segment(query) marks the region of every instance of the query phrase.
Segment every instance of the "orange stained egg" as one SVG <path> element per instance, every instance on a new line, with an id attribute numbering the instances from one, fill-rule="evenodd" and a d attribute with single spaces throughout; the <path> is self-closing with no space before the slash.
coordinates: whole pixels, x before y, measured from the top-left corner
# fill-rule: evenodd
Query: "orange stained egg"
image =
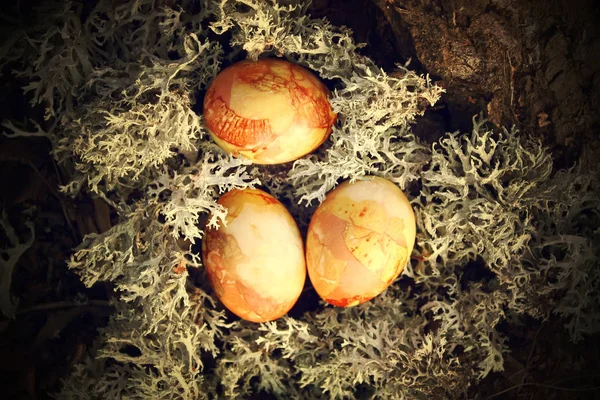
<path id="1" fill-rule="evenodd" d="M 368 177 L 353 183 L 346 181 L 329 193 L 324 201 L 316 210 L 311 220 L 307 234 L 306 253 L 307 268 L 311 282 L 318 294 L 330 304 L 343 307 L 356 305 L 367 301 L 384 291 L 401 273 L 408 261 L 413 248 L 416 234 L 416 224 L 413 210 L 406 196 L 394 183 L 380 177 Z"/>
<path id="2" fill-rule="evenodd" d="M 227 152 L 245 157 L 258 164 L 276 164 L 295 160 L 313 151 L 325 141 L 331 132 L 336 115 L 332 110 L 328 100 L 329 92 L 325 85 L 312 73 L 305 68 L 283 60 L 267 58 L 256 61 L 244 61 L 236 63 L 220 72 L 209 87 L 204 100 L 204 118 L 208 129 L 216 143 Z"/>
<path id="3" fill-rule="evenodd" d="M 217 202 L 228 210 L 225 225 L 220 224 L 219 229 L 207 229 L 202 244 L 202 255 L 209 279 L 218 297 L 229 310 L 243 319 L 254 322 L 262 322 L 274 320 L 286 314 L 296 302 L 302 291 L 306 276 L 306 270 L 303 243 L 298 227 L 289 212 L 277 199 L 265 192 L 257 189 L 235 190 L 225 193 Z"/>

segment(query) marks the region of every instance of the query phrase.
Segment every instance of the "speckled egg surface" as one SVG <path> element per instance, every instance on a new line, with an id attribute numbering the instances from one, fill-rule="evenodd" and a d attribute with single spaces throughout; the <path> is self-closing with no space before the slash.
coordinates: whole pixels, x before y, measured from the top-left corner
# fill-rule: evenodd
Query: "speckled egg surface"
<path id="1" fill-rule="evenodd" d="M 221 225 L 218 229 L 207 229 L 202 244 L 203 261 L 211 283 L 218 297 L 227 308 L 235 314 L 244 319 L 255 322 L 264 322 L 279 318 L 290 310 L 300 295 L 305 281 L 306 271 L 303 242 L 296 223 L 285 207 L 274 197 L 259 189 L 246 189 L 227 192 L 217 201 L 228 210 L 225 226 Z"/>
<path id="2" fill-rule="evenodd" d="M 306 253 L 307 267 L 310 279 L 317 293 L 328 303 L 343 307 L 356 305 L 365 302 L 381 293 L 399 276 L 408 261 L 414 245 L 416 230 L 414 212 L 406 196 L 394 183 L 380 177 L 368 177 L 353 183 L 345 182 L 329 193 L 323 203 L 318 207 L 311 220 L 307 234 Z"/>
<path id="3" fill-rule="evenodd" d="M 305 68 L 283 60 L 269 58 L 256 61 L 244 61 L 236 63 L 220 72 L 207 90 L 204 102 L 204 118 L 208 129 L 216 143 L 226 151 L 235 155 L 241 155 L 258 164 L 276 164 L 295 160 L 311 152 L 326 140 L 330 133 L 336 117 L 332 110 L 328 100 L 329 92 L 325 85 L 313 74 Z"/>

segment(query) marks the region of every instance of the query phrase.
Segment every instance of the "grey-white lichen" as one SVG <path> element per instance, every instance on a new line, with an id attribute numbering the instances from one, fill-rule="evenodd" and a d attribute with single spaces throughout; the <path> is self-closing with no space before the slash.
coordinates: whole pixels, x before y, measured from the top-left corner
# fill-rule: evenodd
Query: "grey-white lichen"
<path id="1" fill-rule="evenodd" d="M 86 236 L 69 263 L 88 287 L 99 281 L 113 281 L 118 297 L 109 325 L 101 330 L 93 353 L 64 380 L 59 398 L 147 399 L 236 398 L 267 391 L 280 398 L 354 398 L 400 399 L 456 396 L 493 371 L 502 370 L 507 347 L 505 336 L 496 329 L 505 318 L 561 316 L 574 342 L 600 329 L 600 322 L 593 310 L 600 308 L 598 245 L 600 220 L 599 169 L 585 160 L 571 170 L 553 171 L 551 155 L 537 141 L 516 130 L 491 130 L 482 118 L 475 118 L 471 133 L 449 133 L 432 146 L 413 135 L 411 126 L 427 105 L 435 104 L 443 90 L 405 65 L 388 74 L 360 52 L 349 30 L 306 15 L 306 6 L 292 1 L 231 0 L 113 2 L 100 0 L 83 14 L 82 2 L 48 2 L 40 22 L 2 46 L 3 67 L 25 66 L 14 74 L 28 79 L 33 104 L 44 104 L 50 128 L 34 133 L 50 137 L 56 158 L 73 178 L 62 190 L 73 195 L 82 190 L 95 193 L 107 199 L 118 214 L 119 222 L 106 232 Z M 406 190 L 414 182 L 421 191 L 412 197 L 419 233 L 413 261 L 402 276 L 415 282 L 407 287 L 395 282 L 386 292 L 367 303 L 347 309 L 324 306 L 260 325 L 228 318 L 204 281 L 197 287 L 190 284 L 185 267 L 202 267 L 194 246 L 203 238 L 201 219 L 212 225 L 227 214 L 215 201 L 226 190 L 262 184 L 289 203 L 292 214 L 305 226 L 312 208 L 340 181 L 366 175 L 384 176 Z M 245 50 L 249 59 L 275 55 L 303 65 L 336 84 L 330 101 L 340 120 L 326 144 L 313 154 L 296 161 L 288 173 L 271 176 L 244 161 L 226 156 L 211 142 L 198 111 L 198 95 L 219 71 L 222 63 L 234 61 Z M 481 263 L 494 277 L 488 282 L 463 282 L 468 264 Z M 7 120 L 8 135 L 26 135 L 24 129 Z"/>

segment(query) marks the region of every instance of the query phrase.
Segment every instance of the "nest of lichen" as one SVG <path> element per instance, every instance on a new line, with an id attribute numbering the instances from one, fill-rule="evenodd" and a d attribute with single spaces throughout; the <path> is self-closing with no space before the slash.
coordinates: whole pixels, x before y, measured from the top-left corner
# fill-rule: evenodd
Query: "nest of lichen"
<path id="1" fill-rule="evenodd" d="M 566 171 L 552 171 L 551 155 L 537 141 L 510 130 L 491 131 L 482 118 L 475 118 L 472 133 L 449 133 L 433 146 L 413 135 L 411 128 L 421 114 L 437 101 L 443 89 L 401 65 L 390 75 L 358 52 L 349 30 L 305 15 L 306 7 L 284 2 L 249 0 L 160 1 L 114 2 L 99 0 L 92 9 L 77 2 L 48 3 L 40 13 L 43 18 L 3 45 L 4 62 L 24 66 L 14 74 L 31 82 L 25 88 L 33 103 L 45 106 L 45 122 L 34 133 L 9 121 L 4 123 L 8 135 L 44 135 L 52 142 L 54 156 L 71 178 L 61 189 L 71 196 L 84 191 L 109 203 L 117 222 L 105 232 L 86 236 L 69 263 L 88 287 L 99 281 L 112 281 L 117 289 L 116 311 L 98 339 L 94 353 L 65 380 L 60 398 L 88 398 L 91 392 L 102 398 L 212 398 L 244 396 L 264 392 L 283 398 L 397 398 L 454 397 L 491 372 L 501 370 L 507 348 L 498 324 L 507 318 L 562 316 L 573 341 L 598 330 L 600 321 L 592 311 L 600 306 L 598 247 L 600 206 L 597 169 L 591 163 Z M 388 290 L 368 303 L 344 310 L 318 303 L 270 323 L 255 324 L 232 318 L 215 299 L 201 274 L 193 286 L 186 269 L 203 268 L 196 250 L 203 234 L 201 220 L 213 225 L 227 213 L 215 200 L 228 189 L 260 185 L 284 202 L 301 227 L 307 226 L 312 210 L 338 182 L 373 174 L 390 179 L 409 194 L 417 215 L 418 236 L 412 262 Z M 281 167 L 259 167 L 223 154 L 206 133 L 200 106 L 203 91 L 222 67 L 245 57 L 252 59 L 270 56 L 282 57 L 315 71 L 333 90 L 332 105 L 340 118 L 326 144 L 311 155 Z M 484 263 L 492 278 L 481 283 L 464 280 L 465 267 L 475 261 Z M 5 295 L 1 311 L 10 313 L 12 300 Z"/>

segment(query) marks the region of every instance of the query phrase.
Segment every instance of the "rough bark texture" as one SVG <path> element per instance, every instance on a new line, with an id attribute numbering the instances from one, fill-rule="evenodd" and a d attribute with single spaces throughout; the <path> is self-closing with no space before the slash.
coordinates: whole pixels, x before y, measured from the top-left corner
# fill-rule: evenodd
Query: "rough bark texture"
<path id="1" fill-rule="evenodd" d="M 592 0 L 564 1 L 468 0 L 373 0 L 376 8 L 364 1 L 321 0 L 312 4 L 314 14 L 327 16 L 334 23 L 353 27 L 357 40 L 369 44 L 364 50 L 383 67 L 391 71 L 394 63 L 410 61 L 411 68 L 428 73 L 448 90 L 442 103 L 426 116 L 427 122 L 417 129 L 434 140 L 444 131 L 469 130 L 472 115 L 484 111 L 489 119 L 498 126 L 515 124 L 528 134 L 539 135 L 554 149 L 557 162 L 562 167 L 571 165 L 584 147 L 597 140 L 598 115 L 600 86 L 600 64 L 596 61 L 600 49 L 600 32 L 595 23 L 600 15 L 598 4 Z"/>

